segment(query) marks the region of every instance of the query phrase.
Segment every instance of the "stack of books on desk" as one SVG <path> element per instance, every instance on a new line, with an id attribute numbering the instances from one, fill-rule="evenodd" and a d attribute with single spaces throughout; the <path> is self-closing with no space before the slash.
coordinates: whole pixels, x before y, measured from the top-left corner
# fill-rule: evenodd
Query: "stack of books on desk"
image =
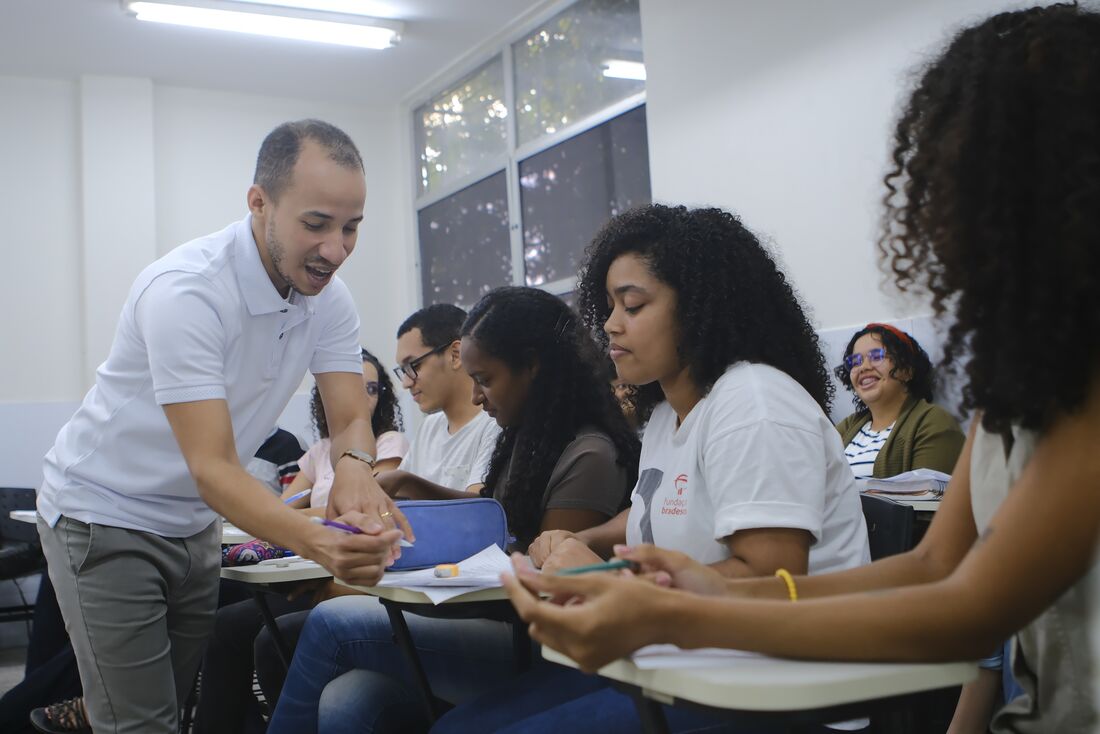
<path id="1" fill-rule="evenodd" d="M 930 469 L 916 469 L 893 477 L 885 478 L 873 478 L 864 481 L 863 492 L 887 496 L 895 495 L 909 500 L 926 499 L 939 499 L 943 494 L 950 479 L 950 475 Z"/>

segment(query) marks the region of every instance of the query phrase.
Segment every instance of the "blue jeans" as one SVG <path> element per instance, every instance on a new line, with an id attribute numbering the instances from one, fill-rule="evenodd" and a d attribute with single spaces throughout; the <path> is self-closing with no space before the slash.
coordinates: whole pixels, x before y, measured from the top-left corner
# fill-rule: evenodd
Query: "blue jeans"
<path id="1" fill-rule="evenodd" d="M 632 698 L 611 688 L 605 679 L 555 665 L 547 665 L 535 669 L 479 697 L 453 709 L 442 717 L 431 730 L 431 734 L 466 734 L 470 732 L 509 734 L 633 734 L 642 728 Z M 724 719 L 719 715 L 688 708 L 662 706 L 670 731 L 676 734 L 702 733 L 717 734 L 760 734 L 787 730 L 783 725 L 751 727 Z M 809 731 L 841 734 L 823 727 L 809 727 Z"/>
<path id="2" fill-rule="evenodd" d="M 386 729 L 386 721 L 419 714 L 419 695 L 411 668 L 394 641 L 388 616 L 376 597 L 346 596 L 325 601 L 311 612 L 301 635 L 267 734 L 311 734 L 319 730 L 319 715 L 325 732 L 336 731 L 341 723 L 358 732 Z M 511 627 L 506 623 L 480 619 L 435 619 L 406 614 L 405 619 L 435 695 L 457 704 L 515 677 Z"/>

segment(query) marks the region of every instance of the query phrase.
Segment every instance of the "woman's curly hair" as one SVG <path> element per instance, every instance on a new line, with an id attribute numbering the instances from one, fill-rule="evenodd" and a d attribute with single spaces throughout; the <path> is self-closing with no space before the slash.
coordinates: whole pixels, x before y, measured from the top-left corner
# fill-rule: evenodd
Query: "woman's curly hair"
<path id="1" fill-rule="evenodd" d="M 599 351 L 577 317 L 562 300 L 537 288 L 505 287 L 492 290 L 472 308 L 462 328 L 462 336 L 473 340 L 480 349 L 516 370 L 538 365 L 518 425 L 503 428 L 494 450 L 482 495 L 490 498 L 503 481 L 502 501 L 511 530 L 524 548 L 539 534 L 543 512 L 543 496 L 553 469 L 566 446 L 573 441 L 581 428 L 589 426 L 608 434 L 617 451 L 617 463 L 626 468 L 627 482 L 622 489 L 622 506 L 637 477 L 640 444 L 636 434 L 628 425 L 606 377 Z"/>
<path id="2" fill-rule="evenodd" d="M 864 335 L 873 334 L 879 338 L 894 365 L 889 375 L 903 383 L 908 395 L 931 402 L 933 397 L 934 377 L 933 368 L 929 356 L 916 340 L 906 332 L 902 332 L 908 341 L 903 340 L 889 328 L 880 324 L 869 324 L 852 336 L 844 351 L 844 360 L 852 355 L 855 343 Z M 844 387 L 853 394 L 852 400 L 856 414 L 865 414 L 869 409 L 855 392 L 851 380 L 851 370 L 843 363 L 834 369 L 834 374 Z M 897 374 L 908 372 L 909 378 L 901 381 Z"/>
<path id="3" fill-rule="evenodd" d="M 378 374 L 379 391 L 377 404 L 371 418 L 372 432 L 376 438 L 387 431 L 403 431 L 403 422 L 401 410 L 390 378 L 378 359 L 365 348 L 360 348 L 363 362 L 373 364 Z M 312 421 L 321 439 L 329 438 L 329 430 L 323 404 L 316 383 L 312 391 L 310 409 Z"/>
<path id="4" fill-rule="evenodd" d="M 610 314 L 605 280 L 610 266 L 619 256 L 630 253 L 640 256 L 654 276 L 676 292 L 676 318 L 680 331 L 679 355 L 696 385 L 706 394 L 732 363 L 744 361 L 770 365 L 793 377 L 827 413 L 834 392 L 816 334 L 792 286 L 762 244 L 734 215 L 716 208 L 692 209 L 654 204 L 626 212 L 608 221 L 587 249 L 578 282 L 578 305 L 583 321 L 606 352 L 609 337 L 602 329 Z M 664 396 L 657 382 L 639 387 L 634 397 L 635 414 L 642 423 Z"/>
<path id="5" fill-rule="evenodd" d="M 959 33 L 922 74 L 895 128 L 892 170 L 886 175 L 885 216 L 879 247 L 884 268 L 902 290 L 928 291 L 936 314 L 954 313 L 946 350 L 946 365 L 968 352 L 963 409 L 981 409 L 984 428 L 1004 435 L 1014 423 L 1039 431 L 1082 404 L 1097 372 L 1100 325 L 1100 15 L 1069 5 L 1058 5 L 999 14 Z"/>

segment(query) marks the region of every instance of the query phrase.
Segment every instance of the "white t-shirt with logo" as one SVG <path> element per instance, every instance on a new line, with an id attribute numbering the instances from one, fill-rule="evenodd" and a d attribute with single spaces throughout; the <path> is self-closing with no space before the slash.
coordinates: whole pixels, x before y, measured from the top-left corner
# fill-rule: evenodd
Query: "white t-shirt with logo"
<path id="1" fill-rule="evenodd" d="M 731 366 L 677 429 L 675 412 L 666 401 L 655 407 L 643 437 L 638 479 L 628 519 L 627 543 L 647 542 L 684 552 L 701 563 L 714 563 L 730 557 L 723 539 L 739 531 L 760 528 L 794 528 L 808 530 L 814 538 L 809 553 L 809 573 L 817 574 L 860 566 L 870 561 L 867 533 L 857 487 L 838 434 L 818 404 L 791 376 L 771 366 L 741 362 Z"/>
<path id="2" fill-rule="evenodd" d="M 469 486 L 484 483 L 500 429 L 494 420 L 485 412 L 481 411 L 474 418 L 452 435 L 448 431 L 448 423 L 445 413 L 439 412 L 425 417 L 415 435 L 410 448 L 399 467 L 424 479 L 455 490 L 466 490 Z"/>

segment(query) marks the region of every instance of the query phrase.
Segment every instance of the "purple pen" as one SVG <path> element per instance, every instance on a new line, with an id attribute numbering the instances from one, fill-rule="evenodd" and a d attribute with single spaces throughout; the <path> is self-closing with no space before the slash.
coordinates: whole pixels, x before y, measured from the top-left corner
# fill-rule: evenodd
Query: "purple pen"
<path id="1" fill-rule="evenodd" d="M 312 522 L 326 526 L 349 533 L 356 534 L 362 534 L 363 532 L 360 528 L 343 523 L 322 518 L 317 516 L 310 517 Z M 399 544 L 402 547 L 414 547 L 413 544 L 401 537 Z"/>
<path id="2" fill-rule="evenodd" d="M 350 533 L 357 534 L 362 534 L 363 532 L 360 528 L 342 523 L 315 516 L 311 518 L 312 522 L 330 527 Z"/>

